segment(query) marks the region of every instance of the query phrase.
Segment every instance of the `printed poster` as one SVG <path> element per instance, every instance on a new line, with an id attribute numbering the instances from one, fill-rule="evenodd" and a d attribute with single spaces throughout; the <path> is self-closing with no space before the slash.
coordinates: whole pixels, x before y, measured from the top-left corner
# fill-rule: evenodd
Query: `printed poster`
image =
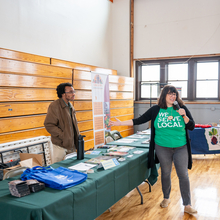
<path id="1" fill-rule="evenodd" d="M 213 128 L 205 128 L 205 137 L 206 137 L 209 149 L 209 151 L 216 150 L 220 150 L 220 128 L 216 128 L 217 127 Z"/>
<path id="2" fill-rule="evenodd" d="M 182 87 L 176 87 L 177 90 L 179 94 L 179 97 L 182 98 Z"/>
<path id="3" fill-rule="evenodd" d="M 99 146 L 104 144 L 105 142 L 105 131 L 110 131 L 110 127 L 109 123 L 110 119 L 110 107 L 109 86 L 109 77 L 108 75 L 92 72 L 91 77 L 92 91 L 92 95 L 93 115 L 93 121 L 94 139 L 94 143 L 95 149 Z"/>

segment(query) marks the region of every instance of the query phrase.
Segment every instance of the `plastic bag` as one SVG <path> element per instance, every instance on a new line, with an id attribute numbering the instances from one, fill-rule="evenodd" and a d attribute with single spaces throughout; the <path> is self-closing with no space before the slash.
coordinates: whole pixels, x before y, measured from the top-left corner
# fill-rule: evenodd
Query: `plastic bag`
<path id="1" fill-rule="evenodd" d="M 26 169 L 21 176 L 21 180 L 35 179 L 41 182 L 45 183 L 46 186 L 49 187 L 56 189 L 62 190 L 79 184 L 83 182 L 87 179 L 87 174 L 76 171 L 77 170 L 73 171 L 63 167 L 60 167 L 55 169 L 51 167 L 45 167 L 37 166 L 35 167 Z"/>

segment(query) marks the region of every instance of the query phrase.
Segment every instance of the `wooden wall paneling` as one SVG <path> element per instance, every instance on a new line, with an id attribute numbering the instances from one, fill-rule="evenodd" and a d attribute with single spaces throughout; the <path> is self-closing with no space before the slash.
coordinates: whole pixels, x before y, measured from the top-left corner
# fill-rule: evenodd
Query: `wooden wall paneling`
<path id="1" fill-rule="evenodd" d="M 71 79 L 54 78 L 44 77 L 34 76 L 20 75 L 4 73 L 0 73 L 0 86 L 13 87 L 22 87 L 49 88 L 55 88 L 61 83 L 65 83 L 70 82 L 71 84 Z"/>
<path id="2" fill-rule="evenodd" d="M 110 99 L 133 99 L 133 92 L 110 92 Z"/>
<path id="3" fill-rule="evenodd" d="M 126 130 L 127 130 L 133 127 L 134 126 L 113 126 L 112 125 L 111 130 L 116 130 L 120 132 Z"/>
<path id="4" fill-rule="evenodd" d="M 44 126 L 44 122 L 46 115 L 38 115 L 36 116 L 28 116 L 16 117 L 6 118 L 0 119 L 0 133 L 4 133 L 16 131 L 23 130 L 25 130 Z"/>
<path id="5" fill-rule="evenodd" d="M 92 100 L 92 92 L 90 91 L 86 91 L 76 90 L 75 99 L 76 100 Z"/>
<path id="6" fill-rule="evenodd" d="M 132 128 L 124 131 L 120 131 L 120 134 L 123 136 L 121 137 L 126 137 L 131 135 L 134 134 L 134 129 Z"/>
<path id="7" fill-rule="evenodd" d="M 5 58 L 0 58 L 0 72 L 3 73 L 14 73 L 21 74 L 34 75 L 52 77 L 58 77 L 70 79 L 72 78 L 72 70 L 68 68 L 58 67 L 49 65 L 33 63 L 26 62 L 13 60 L 3 59 Z"/>
<path id="8" fill-rule="evenodd" d="M 92 121 L 88 121 L 78 122 L 78 127 L 80 132 L 83 131 L 92 130 L 93 128 L 93 121 L 91 120 Z"/>
<path id="9" fill-rule="evenodd" d="M 76 111 L 85 110 L 92 110 L 92 101 L 74 101 L 73 104 Z"/>
<path id="10" fill-rule="evenodd" d="M 70 68 L 75 70 L 76 69 L 88 71 L 90 71 L 90 69 L 84 64 L 77 63 L 68 61 L 61 60 L 57 59 L 51 58 L 51 65 L 65 67 Z"/>
<path id="11" fill-rule="evenodd" d="M 113 83 L 128 84 L 132 84 L 133 86 L 134 78 L 127 77 L 121 76 L 109 75 L 109 83 Z"/>
<path id="12" fill-rule="evenodd" d="M 116 118 L 120 120 L 120 121 L 124 121 L 133 119 L 134 118 L 134 114 L 130 114 L 128 115 L 120 115 L 122 116 L 118 115 L 120 116 L 116 116 Z M 115 116 L 112 116 L 111 114 L 111 119 L 112 121 L 116 121 L 115 117 Z"/>
<path id="13" fill-rule="evenodd" d="M 109 74 L 110 86 L 111 112 L 112 117 L 116 116 L 121 120 L 127 120 L 133 118 L 133 78 L 117 76 L 117 71 L 98 67 L 90 65 L 82 64 L 50 58 L 44 60 L 51 61 L 51 65 L 42 64 L 44 61 L 43 57 L 39 56 L 29 55 L 24 53 L 12 52 L 0 48 L 0 108 L 0 113 L 2 113 L 0 117 L 0 122 L 2 126 L 0 133 L 5 132 L 0 137 L 4 138 L 3 142 L 7 142 L 17 140 L 44 135 L 50 135 L 43 126 L 44 121 L 49 104 L 53 101 L 57 99 L 56 88 L 58 84 L 65 82 L 72 82 L 76 92 L 75 101 L 72 102 L 76 110 L 76 115 L 78 122 L 79 129 L 82 135 L 86 135 L 85 139 L 85 150 L 94 148 L 93 124 L 92 103 L 91 78 L 91 71 L 98 73 Z M 123 126 L 119 129 L 127 135 L 131 129 L 128 126 Z M 42 115 L 33 115 L 35 114 L 44 114 Z"/>
<path id="14" fill-rule="evenodd" d="M 84 141 L 85 141 L 89 140 L 94 139 L 94 135 L 93 130 L 89 130 L 89 131 L 82 132 L 79 134 L 87 136 L 85 138 L 84 136 Z"/>
<path id="15" fill-rule="evenodd" d="M 86 151 L 94 148 L 94 140 L 88 140 L 90 141 L 85 141 L 84 144 L 84 150 Z"/>
<path id="16" fill-rule="evenodd" d="M 133 85 L 131 84 L 121 84 L 109 83 L 109 90 L 112 91 L 133 91 Z"/>
<path id="17" fill-rule="evenodd" d="M 59 66 L 71 68 L 76 70 L 93 71 L 98 73 L 109 74 L 117 75 L 117 71 L 115 70 L 107 69 L 94 66 L 90 65 L 83 64 L 67 61 L 65 61 L 57 59 L 52 58 L 51 60 L 51 64 L 57 66 Z"/>
<path id="18" fill-rule="evenodd" d="M 134 108 L 132 107 L 128 108 L 124 108 L 116 109 L 111 109 L 111 117 L 120 116 L 133 114 L 134 110 Z"/>
<path id="19" fill-rule="evenodd" d="M 81 121 L 92 120 L 93 118 L 93 112 L 91 111 L 77 111 L 76 113 L 76 117 L 78 122 Z"/>
<path id="20" fill-rule="evenodd" d="M 1 58 L 5 58 L 10 59 L 23 61 L 30 62 L 46 64 L 50 64 L 50 58 L 48 57 L 41 56 L 27 53 L 16 51 L 6 49 L 2 48 L 0 48 L 0 56 Z"/>
<path id="21" fill-rule="evenodd" d="M 47 110 L 51 102 L 29 102 L 15 103 L 12 102 L 8 103 L 0 103 L 0 118 L 3 117 L 21 116 L 35 114 L 42 114 L 47 113 Z"/>
<path id="22" fill-rule="evenodd" d="M 121 108 L 126 107 L 133 107 L 134 104 L 133 100 L 111 100 L 110 102 L 110 106 L 111 110 L 113 108 L 118 108 L 123 107 Z"/>
<path id="23" fill-rule="evenodd" d="M 8 133 L 0 134 L 0 144 L 9 142 L 21 140 L 35 137 L 40 136 L 50 136 L 50 135 L 46 130 L 45 128 L 36 128 L 38 129 L 33 129 L 22 131 Z"/>
<path id="24" fill-rule="evenodd" d="M 0 102 L 5 102 L 24 101 L 41 101 L 56 100 L 57 98 L 56 90 L 54 89 L 44 89 L 26 88 L 4 88 L 0 87 Z"/>
<path id="25" fill-rule="evenodd" d="M 91 88 L 92 84 L 91 86 L 91 81 L 80 81 L 74 80 L 73 82 L 73 86 L 75 90 L 81 90 L 79 89 L 86 90 L 90 90 L 91 92 Z"/>
<path id="26" fill-rule="evenodd" d="M 74 70 L 74 80 L 87 80 L 91 82 L 91 73 L 92 72 L 88 71 Z"/>
<path id="27" fill-rule="evenodd" d="M 113 126 L 112 125 L 111 130 L 115 130 L 122 131 L 133 128 L 133 126 Z M 130 120 L 134 118 L 134 114 L 130 114 L 130 115 L 117 116 L 116 118 L 120 120 L 121 121 L 125 121 Z M 116 121 L 115 117 L 111 117 L 112 122 L 113 121 Z"/>
<path id="28" fill-rule="evenodd" d="M 134 110 L 133 105 L 134 107 L 133 96 L 133 89 L 134 91 L 133 85 L 134 79 L 129 77 L 118 76 L 114 76 L 110 75 L 109 78 L 110 100 L 111 99 L 110 103 L 111 113 L 111 120 L 115 121 L 116 116 L 119 120 L 124 121 L 133 119 L 134 115 Z M 112 125 L 111 130 L 117 130 L 121 133 L 123 137 L 129 136 L 129 135 L 133 134 L 133 126 L 113 126 Z"/>

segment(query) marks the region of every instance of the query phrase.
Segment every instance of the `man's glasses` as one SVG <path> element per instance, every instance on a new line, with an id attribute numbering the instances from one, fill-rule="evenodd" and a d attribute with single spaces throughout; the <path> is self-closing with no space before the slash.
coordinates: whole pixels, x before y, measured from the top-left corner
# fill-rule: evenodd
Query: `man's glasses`
<path id="1" fill-rule="evenodd" d="M 66 92 L 64 93 L 74 94 L 77 92 L 75 91 L 69 91 L 71 92 Z"/>

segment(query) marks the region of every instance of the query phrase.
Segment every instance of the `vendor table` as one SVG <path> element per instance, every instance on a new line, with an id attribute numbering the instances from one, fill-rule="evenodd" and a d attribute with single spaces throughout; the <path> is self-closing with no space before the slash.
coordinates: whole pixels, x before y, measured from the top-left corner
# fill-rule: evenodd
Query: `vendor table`
<path id="1" fill-rule="evenodd" d="M 73 187 L 60 191 L 46 187 L 44 191 L 36 192 L 24 197 L 18 198 L 11 196 L 8 187 L 8 183 L 12 178 L 0 182 L 0 220 L 7 220 L 57 220 L 65 219 L 72 220 L 89 220 L 94 219 L 100 215 L 128 193 L 140 184 L 147 178 L 153 185 L 157 180 L 157 168 L 147 169 L 147 162 L 148 148 L 141 148 L 142 154 L 134 154 L 132 158 L 127 158 L 117 166 L 106 170 L 102 169 L 95 169 L 94 173 L 88 175 L 87 181 Z M 60 166 L 65 167 L 69 167 L 80 162 L 83 162 L 95 156 L 89 155 L 85 155 L 85 159 L 80 161 L 75 158 L 71 158 L 58 163 L 53 164 L 52 167 L 56 168 Z"/>
<path id="2" fill-rule="evenodd" d="M 218 142 L 216 145 L 212 145 L 210 142 L 208 145 L 207 139 L 205 133 L 206 132 L 211 130 L 213 128 L 196 128 L 192 131 L 189 131 L 190 138 L 191 140 L 191 144 L 192 154 L 219 154 L 220 152 L 220 150 L 215 150 L 213 150 L 214 146 L 216 149 L 217 147 L 220 149 L 219 140 L 219 135 L 218 138 Z M 218 127 L 217 130 L 219 129 Z"/>

